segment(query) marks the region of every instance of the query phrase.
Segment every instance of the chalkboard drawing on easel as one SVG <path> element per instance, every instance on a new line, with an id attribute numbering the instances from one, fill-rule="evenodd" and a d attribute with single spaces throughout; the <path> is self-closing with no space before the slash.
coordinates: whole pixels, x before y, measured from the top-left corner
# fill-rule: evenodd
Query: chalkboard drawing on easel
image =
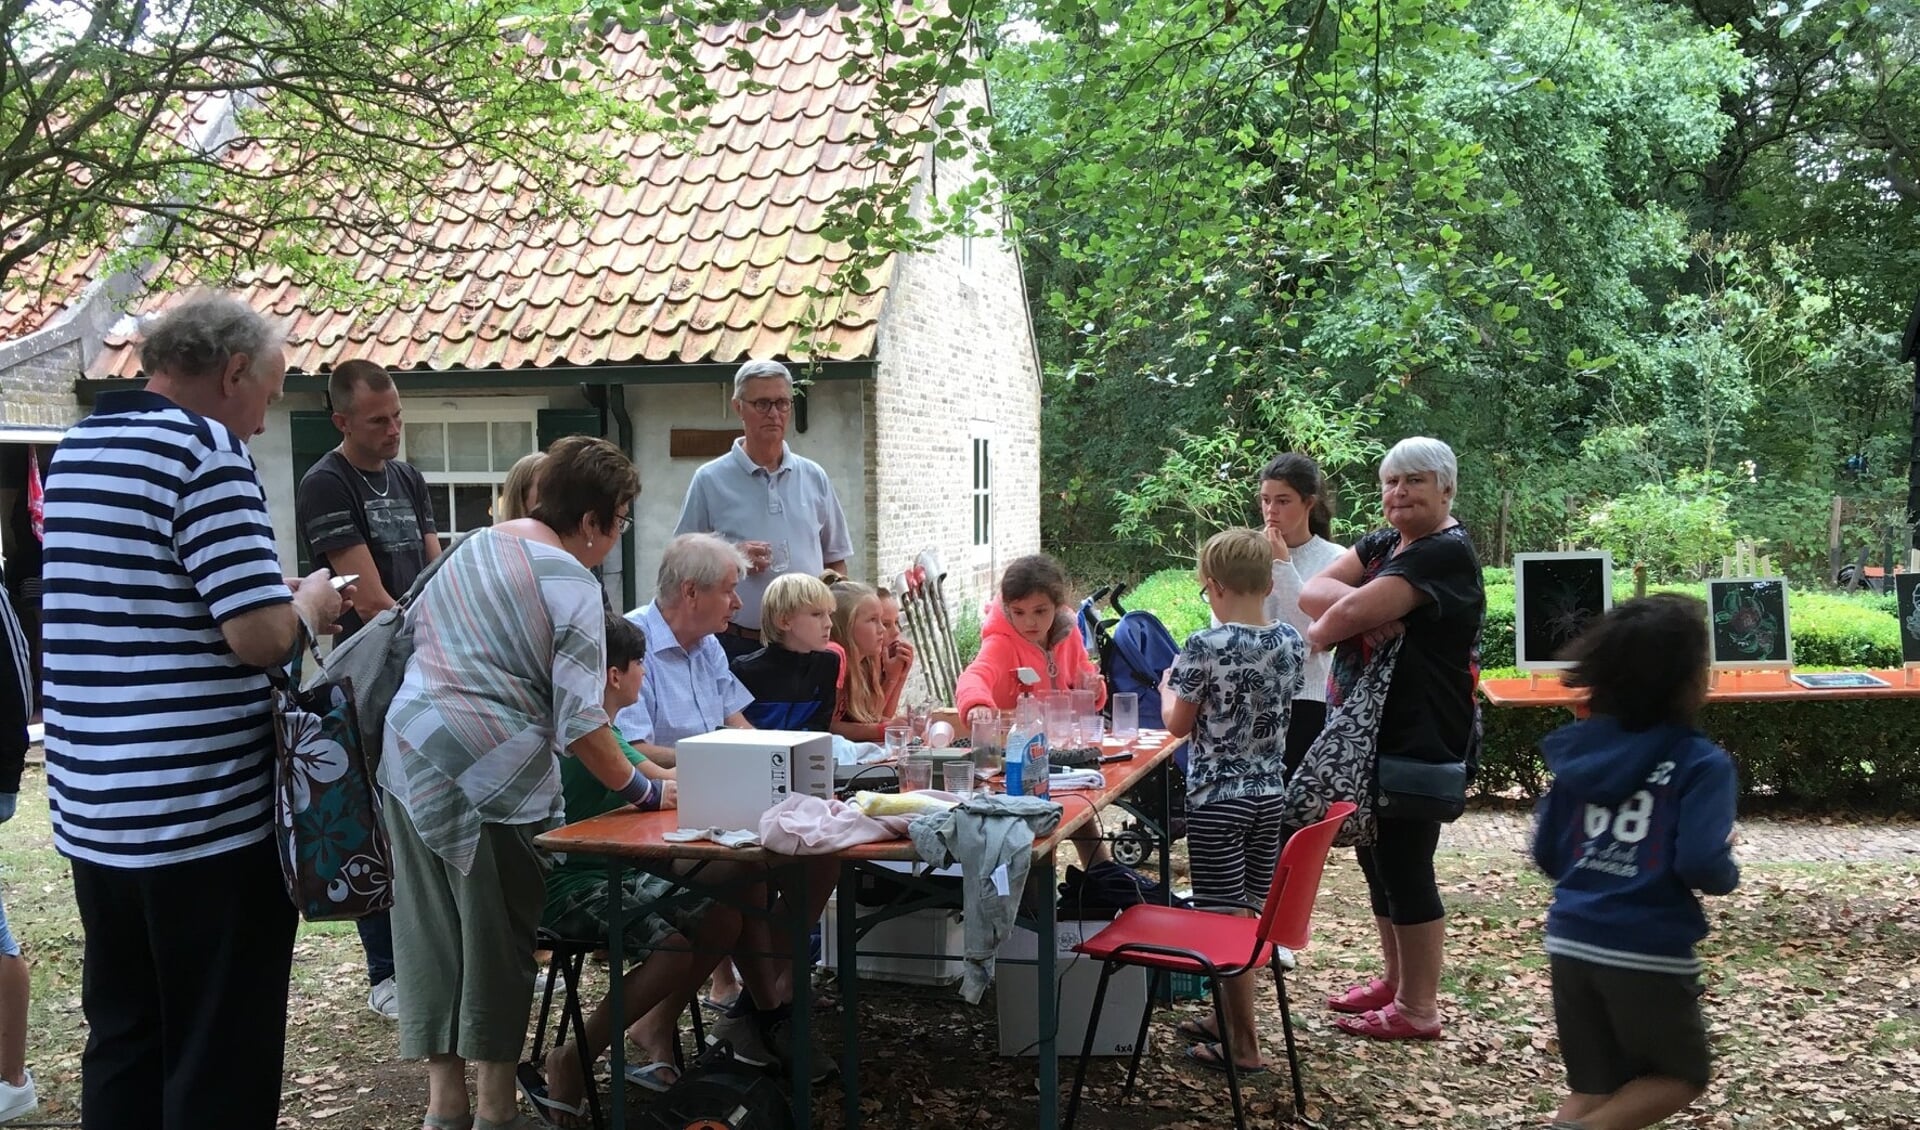
<path id="1" fill-rule="evenodd" d="M 1920 664 L 1920 574 L 1904 573 L 1896 575 L 1895 582 L 1903 664 Z"/>
<path id="2" fill-rule="evenodd" d="M 1610 552 L 1519 553 L 1514 557 L 1516 666 L 1524 670 L 1565 669 L 1572 664 L 1561 657 L 1567 646 L 1612 606 L 1612 564 Z"/>
<path id="3" fill-rule="evenodd" d="M 1786 582 L 1779 578 L 1723 578 L 1708 580 L 1709 614 L 1713 667 L 1727 669 L 1788 669 L 1791 665 Z"/>

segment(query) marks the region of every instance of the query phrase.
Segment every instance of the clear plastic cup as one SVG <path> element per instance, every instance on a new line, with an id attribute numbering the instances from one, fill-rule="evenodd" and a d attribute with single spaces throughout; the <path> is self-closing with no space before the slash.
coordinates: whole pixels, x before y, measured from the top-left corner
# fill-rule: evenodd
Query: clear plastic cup
<path id="1" fill-rule="evenodd" d="M 901 761 L 897 768 L 900 792 L 904 793 L 929 789 L 932 785 L 934 763 L 932 759 L 924 758 L 908 758 Z"/>
<path id="2" fill-rule="evenodd" d="M 1042 710 L 1047 740 L 1050 748 L 1065 748 L 1072 744 L 1075 735 L 1076 723 L 1070 691 L 1047 691 L 1038 696 Z"/>
<path id="3" fill-rule="evenodd" d="M 897 760 L 904 758 L 910 745 L 911 735 L 911 726 L 904 722 L 888 724 L 884 730 L 884 747 L 888 757 Z"/>
<path id="4" fill-rule="evenodd" d="M 1114 694 L 1111 701 L 1112 709 L 1112 731 L 1115 738 L 1131 742 L 1139 736 L 1139 697 L 1137 693 L 1128 692 Z"/>
<path id="5" fill-rule="evenodd" d="M 1105 739 L 1105 727 L 1104 718 L 1096 711 L 1081 715 L 1078 726 L 1080 744 L 1087 746 L 1099 746 Z"/>
<path id="6" fill-rule="evenodd" d="M 969 795 L 974 789 L 975 763 L 968 760 L 948 760 L 941 765 L 941 775 L 942 787 L 945 791 L 959 795 Z"/>
<path id="7" fill-rule="evenodd" d="M 973 722 L 970 739 L 973 757 L 979 769 L 990 771 L 997 770 L 1003 766 L 1006 740 L 1010 725 L 1009 721 L 997 712 L 989 710 L 988 717 Z"/>

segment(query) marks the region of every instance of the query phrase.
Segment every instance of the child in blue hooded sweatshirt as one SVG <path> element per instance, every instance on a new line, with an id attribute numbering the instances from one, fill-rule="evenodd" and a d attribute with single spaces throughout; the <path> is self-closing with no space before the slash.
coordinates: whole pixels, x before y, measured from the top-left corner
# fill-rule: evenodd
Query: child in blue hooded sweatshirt
<path id="1" fill-rule="evenodd" d="M 1710 1073 L 1710 1053 L 1699 1001 L 1701 965 L 1693 949 L 1708 931 L 1697 892 L 1726 895 L 1739 883 L 1733 852 L 1737 785 L 1732 759 L 1694 725 L 1707 691 L 1708 643 L 1705 606 L 1696 599 L 1666 594 L 1630 600 L 1614 609 L 1573 643 L 1565 685 L 1589 688 L 1590 717 L 1549 734 L 1541 745 L 1555 780 L 1538 808 L 1533 858 L 1557 886 L 1545 929 L 1557 1028 L 1570 1091 L 1555 1116 L 1555 1130 L 1632 1130 L 1652 1126 L 1688 1106 L 1704 1092 Z"/>

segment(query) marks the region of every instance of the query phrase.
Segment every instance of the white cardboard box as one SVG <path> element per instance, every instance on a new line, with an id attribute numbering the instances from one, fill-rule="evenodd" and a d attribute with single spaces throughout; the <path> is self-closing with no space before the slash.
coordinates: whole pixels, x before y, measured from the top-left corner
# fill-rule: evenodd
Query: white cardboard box
<path id="1" fill-rule="evenodd" d="M 961 979 L 964 950 L 964 932 L 960 911 L 925 909 L 874 925 L 861 939 L 858 972 L 862 978 L 925 985 L 950 985 Z M 822 966 L 838 970 L 837 898 L 830 897 L 824 917 Z M 868 951 L 920 954 L 925 956 L 912 958 L 871 956 Z"/>
<path id="2" fill-rule="evenodd" d="M 1109 925 L 1109 920 L 1074 920 L 1056 922 L 1057 1048 L 1062 1058 L 1079 1056 L 1100 976 L 1101 963 L 1073 952 L 1072 947 Z M 1037 967 L 996 962 L 996 993 L 1000 1056 L 1037 1055 Z M 1092 1050 L 1096 1056 L 1132 1055 L 1145 1002 L 1149 971 L 1139 967 L 1122 967 L 1111 976 Z M 1001 943 L 998 956 L 1031 959 L 1037 956 L 1035 932 L 1018 927 Z"/>
<path id="3" fill-rule="evenodd" d="M 679 829 L 759 830 L 761 815 L 794 793 L 827 798 L 832 795 L 833 776 L 832 738 L 827 733 L 742 729 L 725 729 L 681 739 L 676 745 Z"/>

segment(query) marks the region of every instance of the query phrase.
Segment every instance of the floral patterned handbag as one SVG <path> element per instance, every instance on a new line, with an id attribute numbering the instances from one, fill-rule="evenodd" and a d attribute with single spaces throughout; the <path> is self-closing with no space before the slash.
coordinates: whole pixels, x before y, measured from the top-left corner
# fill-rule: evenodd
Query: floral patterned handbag
<path id="1" fill-rule="evenodd" d="M 1327 721 L 1289 780 L 1283 808 L 1284 825 L 1289 828 L 1302 828 L 1323 819 L 1333 801 L 1352 801 L 1358 808 L 1341 826 L 1334 841 L 1337 846 L 1369 846 L 1377 839 L 1376 788 L 1376 755 L 1380 725 L 1401 641 L 1397 636 L 1374 650 L 1344 700 L 1329 704 Z"/>
<path id="2" fill-rule="evenodd" d="M 302 626 L 302 643 L 286 672 L 271 674 L 273 726 L 276 747 L 275 832 L 284 879 L 291 899 L 307 921 L 356 919 L 392 908 L 391 851 L 381 818 L 350 685 L 344 680 L 321 680 L 301 689 L 301 663 L 312 642 Z"/>

